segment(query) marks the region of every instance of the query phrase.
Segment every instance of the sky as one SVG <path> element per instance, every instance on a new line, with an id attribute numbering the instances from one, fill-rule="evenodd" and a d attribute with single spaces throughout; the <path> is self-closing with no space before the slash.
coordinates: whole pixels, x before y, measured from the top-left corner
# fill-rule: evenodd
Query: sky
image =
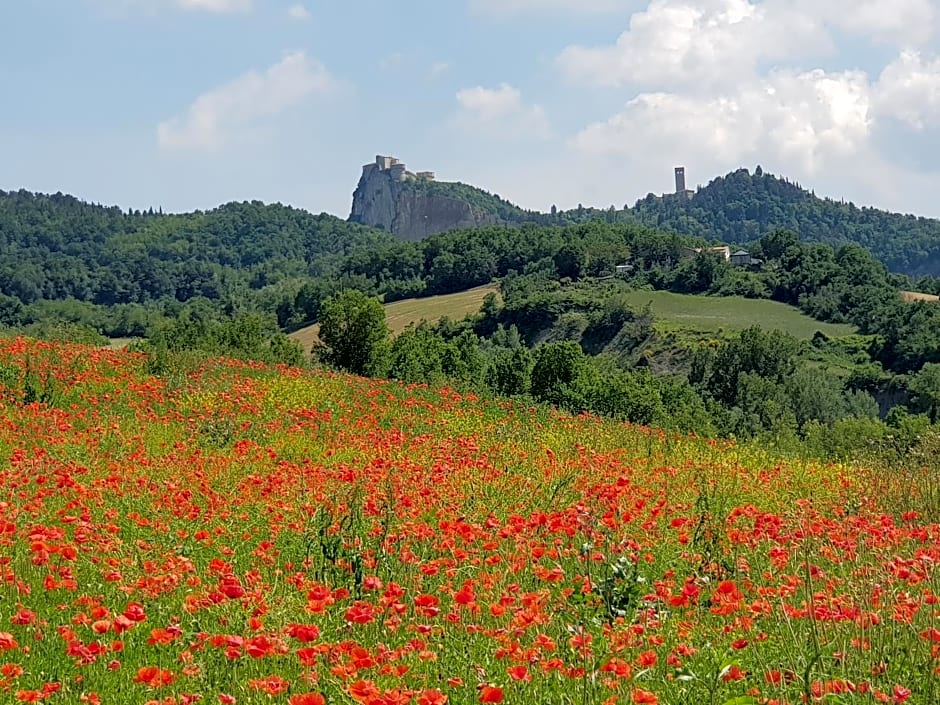
<path id="1" fill-rule="evenodd" d="M 236 199 L 281 202 L 346 218 L 362 165 L 382 154 L 398 156 L 411 170 L 436 170 L 439 179 L 470 182 L 530 209 L 625 206 L 649 194 L 673 191 L 673 167 L 684 164 L 690 188 L 742 167 L 768 170 L 829 198 L 940 218 L 940 0 L 355 0 L 7 0 L 0 10 L 0 189 L 71 193 L 89 201 L 138 209 L 206 210 Z"/>

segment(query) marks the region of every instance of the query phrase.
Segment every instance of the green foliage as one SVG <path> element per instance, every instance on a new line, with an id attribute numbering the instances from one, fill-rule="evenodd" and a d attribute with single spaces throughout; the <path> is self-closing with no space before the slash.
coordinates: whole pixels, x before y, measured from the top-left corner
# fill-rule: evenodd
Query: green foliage
<path id="1" fill-rule="evenodd" d="M 339 257 L 354 248 L 392 242 L 389 235 L 326 215 L 316 216 L 295 208 L 257 203 L 231 203 L 211 211 L 180 215 L 131 212 L 89 204 L 69 196 L 0 191 L 0 296 L 0 316 L 9 324 L 16 324 L 17 310 L 12 298 L 24 305 L 38 301 L 67 299 L 103 305 L 155 302 L 164 299 L 186 301 L 199 296 L 218 301 L 236 291 L 257 290 L 291 277 L 328 274 L 334 271 Z"/>
<path id="2" fill-rule="evenodd" d="M 149 355 L 149 370 L 160 375 L 168 372 L 172 366 L 170 359 L 171 354 L 196 351 L 212 355 L 222 355 L 254 360 L 274 364 L 285 364 L 298 367 L 305 365 L 305 356 L 300 345 L 279 331 L 273 319 L 258 313 L 242 313 L 226 318 L 215 317 L 214 310 L 193 306 L 183 310 L 177 319 L 166 322 L 154 330 L 151 338 L 138 346 Z"/>
<path id="3" fill-rule="evenodd" d="M 926 363 L 922 369 L 911 378 L 908 387 L 912 395 L 912 405 L 918 411 L 927 415 L 932 422 L 936 423 L 940 414 L 940 364 L 934 363 Z"/>
<path id="4" fill-rule="evenodd" d="M 530 390 L 533 361 L 532 355 L 527 348 L 521 347 L 499 349 L 494 355 L 490 362 L 486 372 L 486 383 L 495 394 L 506 396 L 525 394 Z"/>
<path id="5" fill-rule="evenodd" d="M 573 410 L 579 410 L 584 404 L 584 399 L 577 383 L 580 377 L 587 369 L 587 359 L 579 344 L 571 341 L 548 343 L 537 348 L 534 354 L 534 362 L 531 377 L 531 393 L 538 400 Z"/>
<path id="6" fill-rule="evenodd" d="M 440 383 L 444 378 L 444 359 L 447 343 L 428 326 L 422 325 L 407 329 L 394 338 L 391 344 L 388 359 L 388 377 L 408 383 Z"/>
<path id="7" fill-rule="evenodd" d="M 769 332 L 757 327 L 750 327 L 720 347 L 717 351 L 704 384 L 707 392 L 720 403 L 729 407 L 734 406 L 741 394 L 742 376 L 750 374 L 773 383 L 782 382 L 785 376 L 792 372 L 798 344 L 793 337 L 776 331 Z M 752 379 L 752 384 L 758 383 Z"/>
<path id="8" fill-rule="evenodd" d="M 322 344 L 317 352 L 323 361 L 354 374 L 367 375 L 373 373 L 380 363 L 380 353 L 388 334 L 384 311 L 379 301 L 355 290 L 347 290 L 328 299 L 322 305 L 319 317 L 320 325 L 319 334 Z"/>
<path id="9" fill-rule="evenodd" d="M 764 172 L 754 173 L 741 169 L 722 177 L 716 178 L 689 199 L 649 196 L 637 202 L 631 214 L 635 220 L 663 229 L 689 235 L 706 236 L 730 243 L 749 243 L 776 231 L 784 230 L 799 234 L 804 242 L 853 243 L 867 249 L 893 271 L 916 275 L 940 275 L 940 221 L 890 213 L 870 208 L 858 208 L 854 204 L 820 198 L 796 184 Z M 763 248 L 764 255 L 773 259 L 781 259 L 794 242 L 785 237 L 778 237 Z"/>

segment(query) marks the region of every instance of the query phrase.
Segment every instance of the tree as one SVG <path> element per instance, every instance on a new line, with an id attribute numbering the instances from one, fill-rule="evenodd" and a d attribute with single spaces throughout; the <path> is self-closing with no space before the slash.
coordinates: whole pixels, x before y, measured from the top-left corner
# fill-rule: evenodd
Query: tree
<path id="1" fill-rule="evenodd" d="M 531 380 L 531 394 L 541 401 L 568 408 L 579 405 L 572 402 L 579 401 L 580 394 L 576 389 L 577 380 L 589 363 L 580 345 L 571 341 L 545 343 L 535 351 Z"/>
<path id="2" fill-rule="evenodd" d="M 932 422 L 936 423 L 940 418 L 940 364 L 934 363 L 926 363 L 920 371 L 911 378 L 908 386 L 913 398 L 913 405 L 917 411 L 927 414 Z"/>
<path id="3" fill-rule="evenodd" d="M 759 327 L 753 326 L 741 331 L 738 336 L 723 344 L 717 351 L 706 382 L 706 388 L 715 399 L 729 408 L 735 405 L 739 396 L 739 378 L 746 374 L 752 374 L 774 383 L 782 382 L 793 370 L 794 364 L 793 359 L 798 349 L 798 343 L 792 336 L 776 331 L 768 332 Z"/>
<path id="4" fill-rule="evenodd" d="M 486 383 L 496 394 L 506 396 L 526 393 L 529 389 L 532 365 L 532 356 L 528 349 L 524 347 L 506 348 L 498 350 L 492 359 L 486 375 Z"/>
<path id="5" fill-rule="evenodd" d="M 326 300 L 321 307 L 319 319 L 320 326 L 319 335 L 320 339 L 319 356 L 323 361 L 354 374 L 367 375 L 375 372 L 379 353 L 388 335 L 384 309 L 379 301 L 356 290 L 347 290 Z"/>

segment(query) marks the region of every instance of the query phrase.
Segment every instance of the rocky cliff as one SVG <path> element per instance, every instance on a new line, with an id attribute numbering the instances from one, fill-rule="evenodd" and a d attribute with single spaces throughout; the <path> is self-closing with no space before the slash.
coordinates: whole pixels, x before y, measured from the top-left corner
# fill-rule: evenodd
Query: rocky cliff
<path id="1" fill-rule="evenodd" d="M 367 165 L 354 193 L 350 221 L 383 229 L 403 239 L 416 240 L 449 230 L 498 224 L 501 220 L 498 215 L 472 203 L 460 195 L 467 187 L 461 184 L 448 184 L 400 170 L 384 169 L 379 166 Z"/>

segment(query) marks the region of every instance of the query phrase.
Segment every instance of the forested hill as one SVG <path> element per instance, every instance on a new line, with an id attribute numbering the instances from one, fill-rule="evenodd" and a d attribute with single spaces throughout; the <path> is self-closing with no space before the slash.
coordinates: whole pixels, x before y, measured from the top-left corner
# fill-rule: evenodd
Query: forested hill
<path id="1" fill-rule="evenodd" d="M 742 169 L 716 179 L 687 198 L 668 194 L 662 197 L 651 194 L 631 207 L 580 207 L 560 212 L 553 207 L 550 213 L 525 210 L 498 196 L 467 184 L 414 181 L 402 183 L 401 190 L 409 196 L 440 197 L 447 201 L 463 204 L 478 217 L 452 227 L 470 227 L 482 225 L 573 225 L 598 220 L 610 223 L 640 224 L 715 241 L 738 244 L 753 243 L 765 235 L 780 229 L 792 230 L 805 242 L 854 243 L 865 247 L 892 271 L 913 276 L 940 276 L 940 220 L 898 214 L 819 197 L 788 180 L 764 172 L 758 167 L 754 174 Z M 389 204 L 386 220 L 390 223 L 409 220 L 423 224 L 435 218 L 431 200 L 410 199 L 405 204 Z M 403 239 L 417 239 L 425 235 L 412 232 Z"/>
<path id="2" fill-rule="evenodd" d="M 183 301 L 200 295 L 217 300 L 226 289 L 255 288 L 288 277 L 308 277 L 329 274 L 331 265 L 354 249 L 391 242 L 393 236 L 325 214 L 317 215 L 286 206 L 252 203 L 231 203 L 210 211 L 178 215 L 165 215 L 151 211 L 124 212 L 119 208 L 94 205 L 63 194 L 47 195 L 0 191 L 0 293 L 26 303 L 70 298 L 100 304 L 144 303 L 167 297 Z"/>
<path id="3" fill-rule="evenodd" d="M 637 219 L 648 225 L 685 234 L 697 235 L 730 243 L 752 242 L 774 230 L 787 229 L 799 234 L 802 240 L 810 242 L 853 242 L 866 248 L 893 271 L 913 275 L 940 275 L 940 221 L 898 214 L 819 197 L 789 181 L 761 171 L 759 167 L 753 174 L 743 169 L 715 179 L 688 199 L 673 196 L 659 197 L 650 195 L 637 203 L 632 212 Z"/>

